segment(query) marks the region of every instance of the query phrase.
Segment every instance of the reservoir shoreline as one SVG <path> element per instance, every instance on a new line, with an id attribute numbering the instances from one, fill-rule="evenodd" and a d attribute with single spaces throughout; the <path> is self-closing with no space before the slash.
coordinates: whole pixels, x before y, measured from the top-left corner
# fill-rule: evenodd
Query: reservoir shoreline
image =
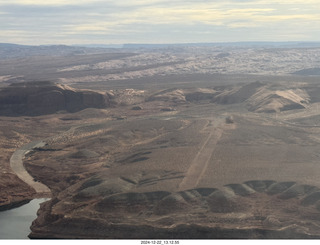
<path id="1" fill-rule="evenodd" d="M 35 180 L 27 171 L 24 167 L 23 160 L 26 154 L 30 154 L 35 148 L 43 147 L 46 143 L 40 140 L 29 143 L 21 147 L 15 151 L 12 155 L 10 159 L 10 166 L 14 173 L 23 181 L 34 189 L 36 193 L 32 197 L 21 200 L 4 205 L 0 206 L 0 239 L 29 239 L 28 235 L 31 233 L 31 228 L 32 223 L 37 217 L 37 213 L 40 207 L 40 203 L 50 200 L 51 196 L 51 192 L 49 188 L 45 185 Z"/>
<path id="2" fill-rule="evenodd" d="M 0 212 L 0 239 L 29 239 L 28 235 L 31 233 L 31 228 L 32 223 L 37 217 L 37 212 L 40 207 L 40 204 L 50 199 L 46 198 L 38 198 L 30 201 L 22 206 L 13 208 L 9 210 L 3 211 Z"/>

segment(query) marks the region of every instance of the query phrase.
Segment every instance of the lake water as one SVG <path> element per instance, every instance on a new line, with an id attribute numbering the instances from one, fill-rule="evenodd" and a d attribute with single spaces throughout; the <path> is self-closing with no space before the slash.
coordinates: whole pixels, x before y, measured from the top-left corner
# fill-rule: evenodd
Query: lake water
<path id="1" fill-rule="evenodd" d="M 35 199 L 24 205 L 20 207 L 0 212 L 0 239 L 28 239 L 28 236 L 31 232 L 30 228 L 32 221 L 36 219 L 37 215 L 36 213 L 40 206 L 40 202 L 41 203 L 46 201 L 50 199 L 43 198 L 39 199 Z"/>

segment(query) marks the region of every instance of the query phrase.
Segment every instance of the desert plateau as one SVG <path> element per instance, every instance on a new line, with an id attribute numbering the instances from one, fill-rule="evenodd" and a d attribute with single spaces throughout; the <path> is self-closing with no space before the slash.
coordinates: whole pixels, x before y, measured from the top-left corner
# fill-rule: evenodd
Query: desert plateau
<path id="1" fill-rule="evenodd" d="M 320 45 L 282 44 L 266 43 L 254 45 L 250 43 L 245 45 L 225 45 L 221 44 L 156 46 L 125 45 L 121 48 L 99 48 L 60 46 L 47 46 L 43 47 L 0 44 L 0 212 L 20 206 L 36 198 L 48 198 L 39 208 L 28 238 L 37 239 L 275 239 L 320 239 Z"/>

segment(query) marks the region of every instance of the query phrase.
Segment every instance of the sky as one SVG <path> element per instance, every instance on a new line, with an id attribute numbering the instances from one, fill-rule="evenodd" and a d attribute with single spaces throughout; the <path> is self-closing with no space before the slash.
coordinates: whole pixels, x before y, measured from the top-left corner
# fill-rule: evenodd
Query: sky
<path id="1" fill-rule="evenodd" d="M 320 41 L 320 0 L 285 0 L 281 1 L 269 0 L 226 0 L 220 1 L 198 0 L 64 0 L 0 0 L 0 43 L 12 43 L 33 45 L 48 44 L 112 44 L 135 43 L 196 43 L 219 42 L 270 41 L 276 42 L 281 41 Z"/>

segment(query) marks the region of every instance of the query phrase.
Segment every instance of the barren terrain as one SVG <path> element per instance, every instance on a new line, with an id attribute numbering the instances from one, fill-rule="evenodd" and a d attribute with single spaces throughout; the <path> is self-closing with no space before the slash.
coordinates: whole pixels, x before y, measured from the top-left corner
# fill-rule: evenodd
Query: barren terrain
<path id="1" fill-rule="evenodd" d="M 24 166 L 34 180 L 48 186 L 52 199 L 42 205 L 32 226 L 31 238 L 199 238 L 319 238 L 320 224 L 320 159 L 319 90 L 318 77 L 298 74 L 319 67 L 319 48 L 282 48 L 186 47 L 179 48 L 148 50 L 136 50 L 65 57 L 31 57 L 28 63 L 23 59 L 3 59 L 0 73 L 3 88 L 0 92 L 1 148 L 0 163 L 1 207 L 7 208 L 33 198 L 41 193 L 19 179 L 10 166 L 10 159 L 24 155 Z M 22 150 L 34 145 L 40 141 L 45 143 L 27 153 Z"/>

